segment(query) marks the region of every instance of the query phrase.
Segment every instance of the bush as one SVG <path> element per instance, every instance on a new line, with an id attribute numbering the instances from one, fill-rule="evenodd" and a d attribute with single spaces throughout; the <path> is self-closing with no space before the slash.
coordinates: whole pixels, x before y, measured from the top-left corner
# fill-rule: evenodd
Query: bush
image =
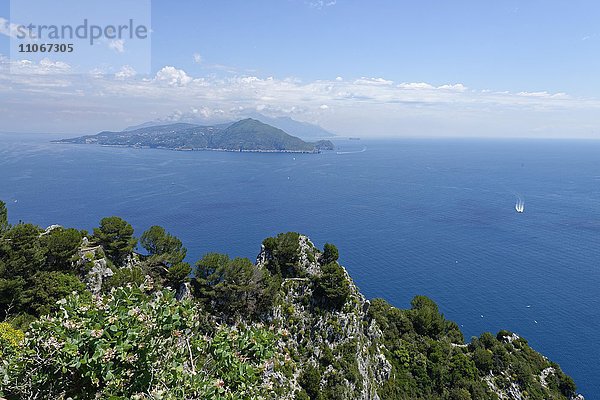
<path id="1" fill-rule="evenodd" d="M 39 271 L 31 279 L 32 285 L 29 289 L 25 290 L 24 295 L 31 314 L 38 316 L 44 315 L 57 309 L 57 301 L 73 293 L 84 293 L 86 287 L 76 276 L 56 271 L 46 272 L 48 271 Z"/>
<path id="2" fill-rule="evenodd" d="M 188 301 L 177 302 L 170 291 L 159 292 L 150 298 L 135 288 L 119 288 L 107 296 L 93 300 L 74 295 L 61 302 L 61 309 L 56 315 L 33 323 L 20 353 L 9 358 L 5 364 L 6 380 L 3 385 L 4 394 L 9 398 L 111 398 L 214 399 L 218 398 L 239 399 L 251 398 L 268 394 L 261 374 L 269 360 L 273 359 L 276 340 L 274 333 L 263 328 L 241 325 L 230 327 L 224 325 L 216 326 L 214 332 L 203 331 L 203 315 L 198 307 Z"/>
<path id="3" fill-rule="evenodd" d="M 46 258 L 46 268 L 54 270 L 72 271 L 72 260 L 78 249 L 81 243 L 82 238 L 81 233 L 77 230 L 72 228 L 68 229 L 60 228 L 56 228 L 40 238 L 42 245 L 47 249 Z"/>
<path id="4" fill-rule="evenodd" d="M 339 256 L 339 252 L 336 246 L 332 244 L 328 243 L 327 242 L 324 246 L 324 250 L 321 259 L 322 264 L 327 264 L 338 261 Z"/>
<path id="5" fill-rule="evenodd" d="M 267 267 L 272 274 L 276 275 L 280 275 L 284 278 L 297 277 L 301 275 L 301 273 L 298 269 L 299 253 L 299 234 L 295 232 L 280 233 L 276 238 L 268 238 L 263 241 L 263 244 L 265 248 L 270 254 L 272 258 L 267 262 Z"/>
<path id="6" fill-rule="evenodd" d="M 189 275 L 192 270 L 191 266 L 187 263 L 181 262 L 171 266 L 168 270 L 166 276 L 165 281 L 166 285 L 176 289 L 183 283 L 189 281 Z"/>
<path id="7" fill-rule="evenodd" d="M 438 307 L 434 301 L 425 296 L 415 296 L 411 302 L 411 312 L 409 315 L 416 332 L 421 335 L 428 336 L 432 338 L 438 338 L 440 334 L 444 332 L 445 320 L 443 316 L 439 312 Z"/>
<path id="8" fill-rule="evenodd" d="M 100 221 L 100 227 L 94 229 L 94 238 L 104 249 L 109 259 L 114 263 L 119 266 L 123 264 L 126 258 L 132 251 L 135 247 L 138 241 L 133 236 L 134 230 L 131 225 L 119 217 L 114 216 L 105 218 Z"/>
<path id="9" fill-rule="evenodd" d="M 267 270 L 256 266 L 249 260 L 245 258 L 230 259 L 227 255 L 215 253 L 209 253 L 196 263 L 196 270 L 194 284 L 196 297 L 212 310 L 227 317 L 241 316 L 252 317 L 259 316 L 271 306 L 280 283 L 271 276 Z"/>
<path id="10" fill-rule="evenodd" d="M 128 285 L 138 287 L 145 281 L 145 276 L 142 268 L 138 267 L 133 267 L 131 268 L 121 268 L 117 269 L 112 276 L 107 279 L 103 281 L 103 289 L 105 292 L 111 289 Z"/>
<path id="11" fill-rule="evenodd" d="M 325 308 L 332 309 L 341 309 L 348 299 L 350 295 L 350 285 L 344 269 L 336 262 L 324 265 L 321 269 L 321 275 L 315 278 L 315 294 L 320 302 Z"/>
<path id="12" fill-rule="evenodd" d="M 8 215 L 6 205 L 3 201 L 0 200 L 0 234 L 7 230 L 9 226 L 8 221 Z"/>
<path id="13" fill-rule="evenodd" d="M 299 379 L 299 383 L 310 400 L 314 400 L 318 398 L 320 391 L 321 374 L 318 368 L 312 365 L 307 365 Z"/>
<path id="14" fill-rule="evenodd" d="M 10 324 L 6 322 L 2 322 L 0 325 L 0 359 L 7 357 L 17 351 L 21 344 L 24 338 L 24 334 L 21 330 L 16 329 Z"/>
<path id="15" fill-rule="evenodd" d="M 478 369 L 482 375 L 486 375 L 490 373 L 494 368 L 494 364 L 492 352 L 488 350 L 480 347 L 477 347 L 473 353 L 473 359 Z"/>

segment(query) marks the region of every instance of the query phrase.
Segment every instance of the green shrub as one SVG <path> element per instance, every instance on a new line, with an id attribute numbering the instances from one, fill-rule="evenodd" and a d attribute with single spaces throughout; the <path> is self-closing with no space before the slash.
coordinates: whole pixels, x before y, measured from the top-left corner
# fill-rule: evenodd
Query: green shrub
<path id="1" fill-rule="evenodd" d="M 72 260 L 78 249 L 81 243 L 82 238 L 81 233 L 77 230 L 72 228 L 68 229 L 60 228 L 56 228 L 40 238 L 41 243 L 46 249 L 46 268 L 53 270 L 61 270 L 67 272 L 73 272 Z"/>
<path id="2" fill-rule="evenodd" d="M 107 296 L 93 300 L 74 295 L 62 301 L 58 314 L 33 323 L 20 353 L 9 358 L 4 367 L 7 379 L 3 384 L 4 395 L 11 399 L 35 397 L 89 399 L 95 398 L 230 399 L 254 398 L 267 393 L 267 383 L 262 380 L 262 371 L 274 355 L 276 338 L 273 332 L 264 328 L 241 325 L 235 326 L 216 326 L 214 332 L 203 331 L 202 312 L 190 301 L 177 302 L 170 291 L 159 292 L 149 297 L 136 288 L 119 288 Z"/>
<path id="3" fill-rule="evenodd" d="M 411 312 L 409 316 L 415 329 L 418 334 L 431 337 L 432 338 L 437 338 L 444 332 L 445 322 L 444 317 L 439 312 L 438 307 L 434 301 L 424 296 L 415 296 L 411 302 Z"/>
<path id="4" fill-rule="evenodd" d="M 134 267 L 130 268 L 122 268 L 116 269 L 113 275 L 103 282 L 103 290 L 106 291 L 110 290 L 111 288 L 115 288 L 129 285 L 139 287 L 145 280 L 145 276 L 142 268 L 138 267 Z"/>
<path id="5" fill-rule="evenodd" d="M 133 236 L 134 230 L 132 226 L 124 220 L 115 216 L 111 217 L 103 218 L 100 222 L 100 227 L 94 229 L 94 238 L 104 249 L 109 259 L 114 263 L 119 266 L 123 264 L 126 258 L 132 251 L 135 247 L 138 241 Z"/>
<path id="6" fill-rule="evenodd" d="M 47 314 L 57 309 L 57 301 L 73 293 L 85 293 L 85 286 L 75 275 L 54 271 L 38 271 L 31 279 L 31 286 L 23 292 L 29 307 L 29 312 L 34 315 L 39 316 Z"/>
<path id="7" fill-rule="evenodd" d="M 322 264 L 327 264 L 338 261 L 339 256 L 339 252 L 336 246 L 332 244 L 328 243 L 327 242 L 324 246 L 324 250 L 321 259 Z"/>
<path id="8" fill-rule="evenodd" d="M 243 315 L 247 317 L 256 317 L 267 311 L 271 307 L 280 284 L 264 267 L 258 267 L 246 258 L 240 258 L 230 259 L 227 255 L 216 253 L 209 253 L 196 263 L 194 286 L 195 286 L 194 295 L 211 310 L 226 317 L 237 317 Z"/>
<path id="9" fill-rule="evenodd" d="M 8 216 L 6 205 L 3 201 L 0 200 L 0 234 L 9 229 Z"/>
<path id="10" fill-rule="evenodd" d="M 297 277 L 303 274 L 298 270 L 299 252 L 299 234 L 295 232 L 288 232 L 282 233 L 273 238 L 268 238 L 263 241 L 263 245 L 270 254 L 272 258 L 268 260 L 267 267 L 272 274 L 276 275 L 280 275 L 285 278 Z"/>
<path id="11" fill-rule="evenodd" d="M 319 398 L 320 390 L 321 374 L 318 367 L 309 364 L 305 368 L 299 379 L 299 383 L 302 388 L 308 399 L 314 400 Z"/>
<path id="12" fill-rule="evenodd" d="M 324 308 L 331 309 L 340 310 L 349 298 L 350 294 L 350 286 L 345 271 L 337 262 L 335 262 L 322 266 L 320 275 L 315 278 L 315 295 Z"/>
<path id="13" fill-rule="evenodd" d="M 0 325 L 0 359 L 7 356 L 18 349 L 22 342 L 24 338 L 24 334 L 21 330 L 16 329 L 10 324 L 6 322 L 2 322 Z"/>

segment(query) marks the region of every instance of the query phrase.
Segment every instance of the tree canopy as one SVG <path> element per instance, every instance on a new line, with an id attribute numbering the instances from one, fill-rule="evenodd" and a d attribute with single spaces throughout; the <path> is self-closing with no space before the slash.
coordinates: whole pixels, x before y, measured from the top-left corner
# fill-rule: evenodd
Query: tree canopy
<path id="1" fill-rule="evenodd" d="M 40 316 L 49 312 L 57 300 L 76 291 L 84 291 L 84 285 L 78 277 L 73 265 L 73 257 L 81 244 L 81 233 L 75 229 L 56 228 L 46 232 L 34 225 L 21 223 L 8 228 L 0 237 L 0 319 L 22 315 L 28 320 L 30 316 Z"/>
<path id="2" fill-rule="evenodd" d="M 328 264 L 333 262 L 337 262 L 339 257 L 339 252 L 336 246 L 332 244 L 328 243 L 327 242 L 324 246 L 324 250 L 322 256 L 322 263 L 324 264 Z"/>
<path id="3" fill-rule="evenodd" d="M 148 257 L 144 260 L 150 271 L 155 277 L 159 277 L 164 280 L 166 284 L 175 288 L 188 279 L 188 276 L 192 270 L 191 266 L 183 261 L 187 253 L 186 249 L 178 238 L 166 232 L 164 228 L 159 226 L 152 226 L 140 236 L 140 244 L 148 253 Z"/>
<path id="4" fill-rule="evenodd" d="M 8 215 L 6 205 L 4 202 L 0 200 L 0 234 L 8 229 Z"/>
<path id="5" fill-rule="evenodd" d="M 299 234 L 295 232 L 280 233 L 275 237 L 268 238 L 263 241 L 263 245 L 271 257 L 268 261 L 267 267 L 272 274 L 279 275 L 285 278 L 299 276 L 298 266 L 299 256 Z"/>
<path id="6" fill-rule="evenodd" d="M 181 262 L 185 258 L 187 251 L 183 246 L 181 240 L 174 236 L 166 232 L 164 228 L 160 226 L 152 226 L 140 236 L 140 245 L 149 253 L 150 259 L 156 262 L 163 262 L 170 265 Z"/>
<path id="7" fill-rule="evenodd" d="M 65 229 L 61 227 L 52 230 L 47 234 L 41 237 L 41 243 L 47 250 L 46 254 L 48 267 L 51 269 L 59 270 L 70 270 L 72 267 L 72 259 L 80 246 L 82 238 L 81 232 L 73 228 Z"/>
<path id="8" fill-rule="evenodd" d="M 133 237 L 134 231 L 132 226 L 120 217 L 113 216 L 104 218 L 100 222 L 100 227 L 94 229 L 94 238 L 104 249 L 109 259 L 114 263 L 119 266 L 123 264 L 126 258 L 136 246 L 138 240 Z"/>
<path id="9" fill-rule="evenodd" d="M 316 277 L 315 284 L 315 293 L 326 308 L 341 309 L 350 296 L 350 286 L 344 270 L 337 262 L 332 262 L 321 267 L 321 276 Z"/>
<path id="10" fill-rule="evenodd" d="M 196 263 L 195 280 L 196 296 L 216 311 L 229 317 L 233 317 L 244 313 L 249 316 L 258 315 L 271 305 L 277 288 L 277 282 L 266 269 L 255 266 L 248 258 L 238 258 L 230 259 L 227 255 L 216 253 L 209 253 Z"/>

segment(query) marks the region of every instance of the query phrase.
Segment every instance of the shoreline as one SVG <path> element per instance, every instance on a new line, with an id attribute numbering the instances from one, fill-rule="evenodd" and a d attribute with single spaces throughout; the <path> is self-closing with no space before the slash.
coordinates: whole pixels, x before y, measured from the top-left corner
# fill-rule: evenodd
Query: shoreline
<path id="1" fill-rule="evenodd" d="M 212 151 L 221 152 L 244 153 L 281 153 L 304 154 L 318 154 L 322 153 L 322 150 L 316 150 L 312 151 L 304 150 L 283 150 L 253 149 L 255 150 L 247 149 L 241 149 L 237 150 L 231 149 L 209 148 L 179 148 L 163 147 L 159 146 L 155 147 L 146 146 L 124 145 L 115 145 L 91 143 L 77 143 L 57 141 L 49 141 L 53 144 L 82 145 L 93 145 L 103 147 L 129 148 L 140 149 L 146 149 L 178 151 L 185 151 L 189 152 L 196 151 Z"/>

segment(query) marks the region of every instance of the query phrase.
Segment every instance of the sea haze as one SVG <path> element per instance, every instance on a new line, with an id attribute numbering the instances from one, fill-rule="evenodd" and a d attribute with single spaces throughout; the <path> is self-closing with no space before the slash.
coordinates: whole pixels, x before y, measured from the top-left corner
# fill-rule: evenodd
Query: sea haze
<path id="1" fill-rule="evenodd" d="M 534 348 L 560 364 L 589 399 L 600 398 L 600 349 L 596 335 L 600 330 L 600 162 L 600 141 L 452 140 L 337 141 L 337 151 L 320 154 L 260 154 L 174 151 L 50 144 L 51 135 L 0 135 L 0 198 L 7 203 L 11 222 L 26 221 L 46 226 L 54 223 L 91 230 L 103 216 L 120 215 L 135 227 L 137 236 L 154 223 L 183 239 L 192 263 L 208 251 L 228 252 L 231 256 L 256 257 L 263 238 L 286 230 L 308 234 L 319 247 L 327 240 L 339 246 L 342 261 L 366 297 L 383 297 L 398 307 L 407 307 L 416 293 L 433 297 L 447 317 L 459 323 L 467 338 L 485 331 L 512 330 L 525 337 Z M 517 214 L 514 207 L 519 196 L 525 201 L 525 213 Z"/>

